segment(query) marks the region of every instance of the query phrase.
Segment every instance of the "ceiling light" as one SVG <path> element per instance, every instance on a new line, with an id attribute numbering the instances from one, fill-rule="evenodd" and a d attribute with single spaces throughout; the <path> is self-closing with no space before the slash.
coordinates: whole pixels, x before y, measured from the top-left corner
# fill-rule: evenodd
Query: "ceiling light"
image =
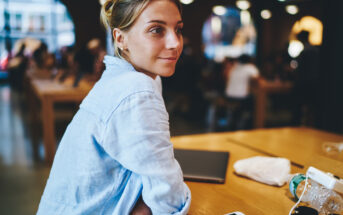
<path id="1" fill-rule="evenodd" d="M 287 0 L 277 0 L 280 2 L 285 2 Z"/>
<path id="2" fill-rule="evenodd" d="M 224 6 L 217 5 L 219 6 L 214 6 L 212 10 L 214 14 L 219 15 L 217 16 L 221 16 L 225 14 L 227 10 Z"/>
<path id="3" fill-rule="evenodd" d="M 181 3 L 187 5 L 193 3 L 194 0 L 180 0 Z"/>
<path id="4" fill-rule="evenodd" d="M 218 34 L 221 32 L 222 27 L 222 23 L 220 18 L 218 17 L 213 17 L 211 20 L 211 28 L 213 32 L 213 33 Z"/>
<path id="5" fill-rule="evenodd" d="M 238 0 L 236 3 L 236 5 L 239 9 L 244 10 L 246 10 L 250 8 L 250 2 L 246 0 Z"/>
<path id="6" fill-rule="evenodd" d="M 294 15 L 297 14 L 299 10 L 297 6 L 295 5 L 287 5 L 285 9 L 286 9 L 287 13 L 292 14 L 290 15 Z"/>
<path id="7" fill-rule="evenodd" d="M 261 13 L 260 12 L 262 18 L 265 19 L 270 19 L 272 15 L 271 11 L 266 9 L 264 10 L 262 10 Z"/>
<path id="8" fill-rule="evenodd" d="M 304 46 L 300 41 L 296 40 L 292 40 L 292 42 L 291 40 L 289 44 L 288 51 L 289 55 L 294 58 L 298 57 L 303 50 L 304 48 Z"/>

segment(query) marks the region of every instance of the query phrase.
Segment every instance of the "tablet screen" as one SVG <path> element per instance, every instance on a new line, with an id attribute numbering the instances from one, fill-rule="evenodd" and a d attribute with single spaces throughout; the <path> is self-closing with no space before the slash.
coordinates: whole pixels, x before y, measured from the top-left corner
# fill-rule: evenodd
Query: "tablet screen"
<path id="1" fill-rule="evenodd" d="M 229 156 L 229 152 L 210 151 L 194 150 L 188 150 L 174 149 L 174 155 L 176 159 L 179 163 L 183 172 L 184 179 L 190 181 L 206 182 L 215 183 L 225 183 L 225 179 L 228 162 Z"/>

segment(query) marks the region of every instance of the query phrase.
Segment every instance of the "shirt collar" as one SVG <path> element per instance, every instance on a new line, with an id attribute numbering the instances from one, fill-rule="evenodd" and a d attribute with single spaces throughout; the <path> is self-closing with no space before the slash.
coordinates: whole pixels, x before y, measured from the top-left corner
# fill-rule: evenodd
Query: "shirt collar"
<path id="1" fill-rule="evenodd" d="M 111 55 L 106 55 L 103 61 L 106 66 L 106 68 L 110 67 L 114 67 L 126 70 L 135 71 L 134 67 L 128 62 L 126 60 L 118 58 L 119 57 L 109 56 Z"/>

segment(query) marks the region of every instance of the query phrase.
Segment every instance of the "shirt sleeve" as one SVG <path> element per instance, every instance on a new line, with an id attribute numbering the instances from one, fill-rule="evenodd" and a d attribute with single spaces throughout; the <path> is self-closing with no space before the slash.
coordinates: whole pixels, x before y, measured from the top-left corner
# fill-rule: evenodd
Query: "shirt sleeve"
<path id="1" fill-rule="evenodd" d="M 189 208 L 191 197 L 190 192 L 187 186 L 183 181 L 183 177 L 181 169 L 174 157 L 173 148 L 170 138 L 168 117 L 162 97 L 152 92 L 144 91 L 130 95 L 121 102 L 110 118 L 105 133 L 105 137 L 103 142 L 105 151 L 116 160 L 129 170 L 141 176 L 143 186 L 142 195 L 144 201 L 150 208 L 154 214 L 186 214 Z"/>
<path id="2" fill-rule="evenodd" d="M 252 65 L 248 65 L 250 66 L 250 70 L 249 70 L 250 72 L 250 76 L 254 78 L 258 77 L 259 76 L 259 72 L 256 66 Z"/>

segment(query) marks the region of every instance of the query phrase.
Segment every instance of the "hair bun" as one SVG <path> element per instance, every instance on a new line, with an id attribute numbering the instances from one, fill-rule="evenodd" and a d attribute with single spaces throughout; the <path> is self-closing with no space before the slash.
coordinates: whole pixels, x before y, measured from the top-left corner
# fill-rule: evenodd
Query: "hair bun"
<path id="1" fill-rule="evenodd" d="M 112 15 L 113 9 L 114 4 L 118 1 L 116 0 L 106 0 L 102 6 L 101 10 L 101 14 L 100 19 L 102 23 L 106 28 L 109 27 L 110 27 L 110 23 Z"/>
<path id="2" fill-rule="evenodd" d="M 107 0 L 103 5 L 103 9 L 106 14 L 107 15 L 111 15 L 112 11 L 112 10 L 114 3 L 115 0 Z"/>

